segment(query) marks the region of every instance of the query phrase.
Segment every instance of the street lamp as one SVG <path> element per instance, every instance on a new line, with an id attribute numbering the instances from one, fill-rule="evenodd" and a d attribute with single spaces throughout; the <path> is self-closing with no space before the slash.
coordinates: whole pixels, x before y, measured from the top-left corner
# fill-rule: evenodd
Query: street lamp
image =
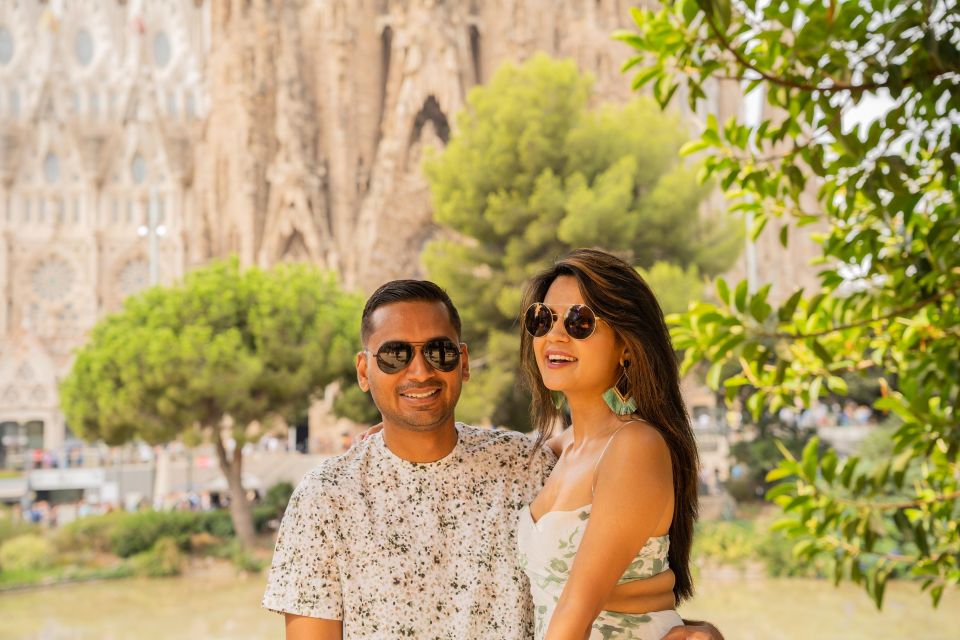
<path id="1" fill-rule="evenodd" d="M 166 235 L 167 229 L 160 219 L 159 206 L 159 200 L 155 190 L 151 189 L 147 201 L 147 217 L 146 224 L 140 225 L 137 230 L 138 236 L 148 238 L 148 258 L 150 287 L 155 286 L 159 283 L 158 265 L 159 261 L 159 239 Z M 159 506 L 166 489 L 165 474 L 169 474 L 169 462 L 165 445 L 158 452 L 155 448 L 152 458 L 153 474 L 153 488 L 151 499 L 155 508 Z M 158 471 L 159 466 L 163 466 L 163 472 Z"/>
<path id="2" fill-rule="evenodd" d="M 155 192 L 152 190 L 148 198 L 147 217 L 146 224 L 140 225 L 137 230 L 138 236 L 148 238 L 148 257 L 150 286 L 158 285 L 159 239 L 166 235 L 167 229 L 160 219 L 159 210 L 159 201 Z"/>

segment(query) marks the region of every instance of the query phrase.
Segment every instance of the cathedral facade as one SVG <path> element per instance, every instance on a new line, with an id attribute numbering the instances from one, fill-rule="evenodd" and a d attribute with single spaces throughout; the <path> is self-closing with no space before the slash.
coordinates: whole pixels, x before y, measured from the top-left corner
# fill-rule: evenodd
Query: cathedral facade
<path id="1" fill-rule="evenodd" d="M 594 77 L 597 101 L 623 101 L 633 95 L 620 67 L 631 51 L 610 36 L 630 24 L 627 0 L 17 0 L 0 5 L 0 455 L 61 448 L 69 432 L 57 405 L 57 383 L 69 369 L 71 357 L 97 319 L 119 307 L 124 297 L 150 284 L 174 281 L 190 268 L 236 253 L 243 264 L 267 267 L 282 261 L 307 261 L 338 271 L 346 286 L 366 292 L 387 279 L 421 273 L 418 256 L 425 242 L 435 233 L 427 184 L 419 169 L 425 147 L 445 145 L 469 91 L 507 61 L 519 62 L 539 51 L 571 59 Z M 725 118 L 741 109 L 737 85 L 716 87 L 706 108 Z"/>
<path id="2" fill-rule="evenodd" d="M 183 274 L 187 244 L 184 222 L 193 207 L 193 154 L 209 108 L 203 69 L 209 48 L 208 9 L 191 1 L 105 2 L 101 0 L 37 1 L 0 2 L 0 268 L 0 458 L 21 455 L 27 450 L 57 450 L 64 442 L 67 429 L 57 403 L 57 385 L 70 366 L 73 354 L 98 318 L 120 307 L 123 298 L 154 282 L 170 282 Z"/>

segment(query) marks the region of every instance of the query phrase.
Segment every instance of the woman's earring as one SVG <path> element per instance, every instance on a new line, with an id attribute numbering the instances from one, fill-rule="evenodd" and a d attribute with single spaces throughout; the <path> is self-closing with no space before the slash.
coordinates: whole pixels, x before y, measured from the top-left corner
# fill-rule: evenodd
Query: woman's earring
<path id="1" fill-rule="evenodd" d="M 550 391 L 550 394 L 553 406 L 559 411 L 564 411 L 567 406 L 565 395 L 559 391 Z"/>
<path id="2" fill-rule="evenodd" d="M 613 386 L 602 394 L 603 399 L 613 413 L 620 416 L 632 414 L 637 408 L 637 403 L 633 398 L 626 395 L 629 390 L 628 385 L 626 393 L 620 390 L 621 382 L 627 382 L 626 377 L 626 368 L 629 363 L 620 363 L 623 368 L 621 375 Z"/>

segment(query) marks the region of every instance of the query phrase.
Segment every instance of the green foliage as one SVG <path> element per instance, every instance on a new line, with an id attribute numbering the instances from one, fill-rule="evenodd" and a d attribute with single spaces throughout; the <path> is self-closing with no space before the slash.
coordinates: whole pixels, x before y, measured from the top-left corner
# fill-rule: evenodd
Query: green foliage
<path id="1" fill-rule="evenodd" d="M 769 416 L 762 416 L 758 424 L 754 426 L 756 433 L 754 438 L 735 442 L 731 445 L 730 452 L 732 458 L 746 468 L 744 476 L 737 480 L 728 480 L 724 486 L 738 502 L 749 500 L 758 500 L 764 495 L 769 485 L 766 479 L 767 474 L 782 461 L 781 446 L 797 456 L 814 435 L 813 430 L 783 424 Z"/>
<path id="2" fill-rule="evenodd" d="M 694 539 L 694 556 L 700 559 L 713 561 L 719 564 L 743 567 L 747 562 L 757 559 L 756 552 L 760 537 L 757 532 L 752 521 L 739 520 L 737 521 L 721 521 L 717 522 L 703 521 L 697 523 Z"/>
<path id="3" fill-rule="evenodd" d="M 521 66 L 503 66 L 488 84 L 470 91 L 467 110 L 458 115 L 458 129 L 442 154 L 428 159 L 424 167 L 432 191 L 436 221 L 451 231 L 426 247 L 423 259 L 431 278 L 446 288 L 460 308 L 466 339 L 475 355 L 471 380 L 458 407 L 458 416 L 469 421 L 486 421 L 520 427 L 528 425 L 526 396 L 516 387 L 517 325 L 521 288 L 527 278 L 573 247 L 595 246 L 616 252 L 668 282 L 697 280 L 698 274 L 713 275 L 729 266 L 740 250 L 740 236 L 733 222 L 702 217 L 699 206 L 709 189 L 696 183 L 696 167 L 685 165 L 677 155 L 687 136 L 677 116 L 663 115 L 650 100 L 641 99 L 625 106 L 588 107 L 592 82 L 578 71 L 572 61 L 560 62 L 538 54 Z M 670 304 L 684 308 L 689 298 L 673 295 Z M 660 262 L 679 266 L 679 272 L 668 271 Z"/>
<path id="4" fill-rule="evenodd" d="M 374 403 L 370 394 L 364 392 L 355 384 L 348 384 L 341 391 L 334 400 L 333 409 L 335 414 L 361 424 L 374 424 L 381 421 L 381 417 L 379 411 Z"/>
<path id="5" fill-rule="evenodd" d="M 264 569 L 267 564 L 264 560 L 255 556 L 242 546 L 238 544 L 232 544 L 230 552 L 230 560 L 239 571 L 250 573 L 258 573 Z"/>
<path id="6" fill-rule="evenodd" d="M 266 272 L 256 268 L 241 270 L 236 260 L 215 263 L 187 274 L 183 285 L 153 288 L 126 300 L 123 311 L 105 318 L 95 326 L 90 342 L 79 351 L 73 368 L 61 385 L 61 403 L 72 427 L 86 437 L 116 444 L 138 437 L 150 443 L 167 442 L 192 426 L 213 427 L 229 415 L 237 426 L 234 435 L 242 445 L 250 423 L 278 415 L 291 420 L 307 408 L 310 398 L 330 382 L 352 378 L 352 357 L 358 343 L 359 298 L 340 292 L 333 278 L 305 265 L 285 264 Z"/>
<path id="7" fill-rule="evenodd" d="M 90 580 L 109 579 L 129 577 L 133 575 L 133 570 L 126 561 L 105 567 L 97 566 L 90 567 L 73 565 L 48 567 L 40 569 L 30 569 L 14 571 L 0 571 L 0 589 L 12 587 L 18 588 L 30 585 L 47 585 L 66 580 Z"/>
<path id="8" fill-rule="evenodd" d="M 655 294 L 665 314 L 678 313 L 686 310 L 692 300 L 699 300 L 703 298 L 704 282 L 696 266 L 691 263 L 686 269 L 679 265 L 664 261 L 657 261 L 648 269 L 637 269 Z"/>
<path id="9" fill-rule="evenodd" d="M 193 514 L 199 522 L 199 531 L 206 532 L 220 539 L 228 539 L 235 536 L 235 531 L 230 514 L 227 510 L 221 509 L 212 511 Z M 256 529 L 256 513 L 254 513 L 255 527 Z"/>
<path id="10" fill-rule="evenodd" d="M 117 521 L 111 534 L 111 551 L 121 557 L 129 557 L 149 550 L 162 538 L 172 539 L 181 548 L 188 548 L 191 535 L 204 530 L 203 524 L 198 514 L 190 512 L 181 512 L 143 511 L 129 514 Z"/>
<path id="11" fill-rule="evenodd" d="M 53 540 L 58 550 L 65 552 L 78 549 L 91 549 L 97 552 L 107 553 L 112 551 L 114 531 L 120 521 L 129 515 L 123 512 L 118 511 L 110 513 L 79 518 L 61 527 L 55 532 Z"/>
<path id="12" fill-rule="evenodd" d="M 828 560 L 835 580 L 849 579 L 861 584 L 881 607 L 886 581 L 897 569 L 921 581 L 936 606 L 945 588 L 960 583 L 960 486 L 958 408 L 960 404 L 960 250 L 960 182 L 956 168 L 960 155 L 960 129 L 955 125 L 960 102 L 960 15 L 957 0 L 915 0 L 903 2 L 815 2 L 795 0 L 766 4 L 720 0 L 673 0 L 656 11 L 634 10 L 637 31 L 618 35 L 638 51 L 628 66 L 637 68 L 636 86 L 652 84 L 654 96 L 664 105 L 681 85 L 693 107 L 705 97 L 704 87 L 716 77 L 735 78 L 762 92 L 768 107 L 760 123 L 708 120 L 702 137 L 684 150 L 705 156 L 705 174 L 722 185 L 733 209 L 753 214 L 758 232 L 772 215 L 785 221 L 780 239 L 786 248 L 792 229 L 816 222 L 822 252 L 819 290 L 798 292 L 779 305 L 768 299 L 768 288 L 751 293 L 745 284 L 717 283 L 719 305 L 703 304 L 672 320 L 676 346 L 686 350 L 684 368 L 706 359 L 713 364 L 708 379 L 732 397 L 747 384 L 755 390 L 746 403 L 755 417 L 796 401 L 806 406 L 825 393 L 846 394 L 849 374 L 885 371 L 875 409 L 891 412 L 900 418 L 892 456 L 877 465 L 861 465 L 857 456 L 841 461 L 831 450 L 821 454 L 813 440 L 799 456 L 791 454 L 767 478 L 782 481 L 767 494 L 787 512 L 780 526 L 797 541 L 800 557 Z M 878 91 L 890 95 L 890 107 L 872 122 L 851 127 L 850 110 Z M 919 469 L 913 482 L 905 482 L 912 467 Z"/>
<path id="13" fill-rule="evenodd" d="M 189 273 L 181 285 L 153 288 L 127 299 L 123 310 L 100 321 L 94 328 L 89 343 L 78 352 L 73 367 L 61 385 L 61 406 L 72 428 L 87 439 L 116 444 L 136 438 L 159 444 L 204 427 L 224 454 L 218 457 L 224 475 L 241 463 L 238 456 L 229 460 L 223 450 L 220 425 L 231 422 L 238 452 L 252 432 L 251 423 L 269 425 L 273 416 L 291 421 L 305 412 L 312 398 L 331 382 L 353 380 L 353 356 L 359 341 L 359 318 L 363 301 L 340 290 L 332 276 L 302 264 L 282 264 L 269 271 L 252 268 L 241 270 L 236 259 L 212 264 Z M 234 522 L 242 538 L 252 538 L 252 522 Z M 245 499 L 239 491 L 232 499 Z"/>
<path id="14" fill-rule="evenodd" d="M 178 542 L 170 537 L 162 537 L 155 542 L 150 549 L 139 553 L 130 558 L 130 564 L 135 575 L 150 577 L 167 577 L 179 575 L 182 571 L 185 561 Z"/>
<path id="15" fill-rule="evenodd" d="M 770 529 L 770 524 L 766 517 L 754 520 L 737 520 L 726 522 L 698 522 L 696 529 L 693 554 L 698 558 L 720 564 L 746 569 L 750 562 L 762 563 L 767 574 L 772 577 L 826 577 L 822 563 L 812 563 L 807 559 L 796 556 L 793 552 L 794 543 L 781 532 Z"/>
<path id="16" fill-rule="evenodd" d="M 272 508 L 277 515 L 282 515 L 285 510 L 294 490 L 294 485 L 289 482 L 278 482 L 269 488 L 265 494 L 263 500 L 263 506 Z"/>
<path id="17" fill-rule="evenodd" d="M 38 532 L 38 527 L 28 522 L 13 519 L 12 513 L 0 513 L 0 544 L 12 538 L 27 534 Z"/>
<path id="18" fill-rule="evenodd" d="M 37 570 L 47 568 L 52 562 L 54 549 L 52 544 L 42 536 L 33 534 L 23 534 L 5 541 L 0 548 L 0 570 L 13 572 Z"/>

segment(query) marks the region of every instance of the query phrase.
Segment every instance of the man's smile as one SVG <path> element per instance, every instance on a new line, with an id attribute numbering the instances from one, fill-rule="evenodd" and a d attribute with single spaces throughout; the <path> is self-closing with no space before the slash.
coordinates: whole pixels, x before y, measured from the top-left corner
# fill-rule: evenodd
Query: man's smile
<path id="1" fill-rule="evenodd" d="M 406 401 L 411 403 L 420 404 L 430 403 L 439 396 L 442 390 L 442 386 L 438 385 L 418 386 L 407 386 L 398 390 L 398 395 Z"/>

